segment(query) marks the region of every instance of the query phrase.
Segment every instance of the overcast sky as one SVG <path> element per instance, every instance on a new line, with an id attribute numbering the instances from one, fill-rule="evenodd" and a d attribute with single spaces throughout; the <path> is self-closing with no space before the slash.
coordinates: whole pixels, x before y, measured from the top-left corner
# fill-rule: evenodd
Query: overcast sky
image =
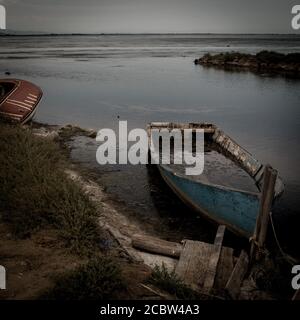
<path id="1" fill-rule="evenodd" d="M 65 33 L 73 32 L 84 33 L 164 33 L 173 32 L 186 33 L 190 32 L 209 33 L 289 33 L 296 32 L 291 29 L 291 7 L 300 2 L 296 0 L 0 0 L 0 4 L 4 4 L 7 10 L 7 28 L 11 30 L 26 31 L 35 31 Z"/>

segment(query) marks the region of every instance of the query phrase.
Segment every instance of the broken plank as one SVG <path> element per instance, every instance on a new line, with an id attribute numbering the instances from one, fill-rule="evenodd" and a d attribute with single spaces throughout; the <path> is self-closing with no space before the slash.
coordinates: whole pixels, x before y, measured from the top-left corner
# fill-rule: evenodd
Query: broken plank
<path id="1" fill-rule="evenodd" d="M 218 228 L 215 238 L 214 244 L 216 245 L 220 245 L 221 246 L 223 242 L 225 232 L 226 228 L 224 225 L 220 225 Z"/>
<path id="2" fill-rule="evenodd" d="M 181 253 L 179 260 L 175 269 L 175 274 L 186 284 L 192 287 L 194 290 L 201 291 L 204 283 L 206 271 L 208 266 L 208 262 L 210 257 L 213 250 L 214 245 L 201 242 L 197 241 L 186 240 L 185 244 Z"/>
<path id="3" fill-rule="evenodd" d="M 240 255 L 236 264 L 228 281 L 225 288 L 226 291 L 232 299 L 237 299 L 240 293 L 240 288 L 247 271 L 249 262 L 248 254 L 243 250 Z"/>
<path id="4" fill-rule="evenodd" d="M 209 291 L 213 288 L 216 276 L 217 269 L 221 253 L 223 240 L 225 231 L 225 226 L 221 225 L 220 225 L 217 232 L 213 248 L 211 255 L 209 259 L 208 267 L 206 271 L 205 280 L 204 279 L 203 289 Z"/>
<path id="5" fill-rule="evenodd" d="M 168 241 L 149 236 L 137 234 L 135 234 L 132 238 L 132 246 L 137 249 L 148 252 L 168 256 L 170 257 L 179 258 L 182 251 L 183 246 L 178 243 Z"/>
<path id="6" fill-rule="evenodd" d="M 234 250 L 232 248 L 222 247 L 220 258 L 217 269 L 216 276 L 214 284 L 214 289 L 223 291 L 225 287 L 234 268 L 235 263 L 233 254 Z"/>

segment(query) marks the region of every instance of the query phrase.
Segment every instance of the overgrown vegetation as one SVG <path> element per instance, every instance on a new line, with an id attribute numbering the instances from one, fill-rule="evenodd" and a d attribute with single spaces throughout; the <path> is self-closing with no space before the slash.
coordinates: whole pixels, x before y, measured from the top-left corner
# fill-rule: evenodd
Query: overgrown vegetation
<path id="1" fill-rule="evenodd" d="M 58 300 L 98 300 L 117 299 L 120 290 L 124 290 L 126 287 L 122 278 L 120 270 L 117 264 L 109 258 L 105 257 L 97 257 L 92 259 L 86 264 L 66 274 L 62 277 L 57 278 L 54 287 L 40 297 L 41 299 Z"/>
<path id="2" fill-rule="evenodd" d="M 164 264 L 161 267 L 155 266 L 149 279 L 149 283 L 150 283 L 167 292 L 175 296 L 179 299 L 188 300 L 207 299 L 207 297 L 195 291 L 183 283 L 181 279 L 179 279 L 175 273 L 175 271 L 171 272 L 168 271 Z"/>
<path id="3" fill-rule="evenodd" d="M 265 50 L 253 55 L 254 54 L 245 54 L 237 52 L 231 52 L 221 53 L 213 55 L 209 54 L 210 53 L 206 54 L 201 58 L 203 61 L 207 60 L 207 61 L 211 60 L 229 62 L 237 61 L 242 60 L 254 60 L 260 63 L 275 64 L 293 64 L 300 63 L 300 53 L 294 53 L 284 54 L 272 51 L 267 51 Z"/>
<path id="4" fill-rule="evenodd" d="M 258 54 L 245 54 L 237 52 L 232 52 L 220 53 L 212 55 L 208 53 L 201 58 L 195 60 L 195 64 L 211 65 L 220 66 L 237 67 L 250 68 L 260 70 L 260 69 L 264 70 L 269 69 L 273 71 L 294 73 L 299 74 L 300 72 L 300 53 L 293 53 L 285 54 L 272 51 L 265 51 L 267 50 L 256 53 Z"/>
<path id="5" fill-rule="evenodd" d="M 14 234 L 18 237 L 25 237 L 44 227 L 53 227 L 58 230 L 66 245 L 74 252 L 81 255 L 88 255 L 98 247 L 99 241 L 99 231 L 96 221 L 96 211 L 93 205 L 79 187 L 70 180 L 65 174 L 66 160 L 62 155 L 58 145 L 52 141 L 34 136 L 30 131 L 21 127 L 0 123 L 0 218 L 11 225 Z"/>

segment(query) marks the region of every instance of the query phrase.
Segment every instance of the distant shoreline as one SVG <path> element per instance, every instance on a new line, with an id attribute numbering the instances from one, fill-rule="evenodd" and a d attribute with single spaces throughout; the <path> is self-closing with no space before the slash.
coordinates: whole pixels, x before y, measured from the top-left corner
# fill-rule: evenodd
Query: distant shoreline
<path id="1" fill-rule="evenodd" d="M 47 33 L 15 32 L 14 31 L 2 32 L 0 30 L 0 37 L 30 37 L 47 36 L 51 37 L 56 36 L 124 36 L 135 36 L 144 35 L 148 36 L 159 35 L 168 35 L 175 36 L 189 35 L 210 36 L 271 36 L 278 36 L 291 37 L 300 38 L 300 34 L 298 33 L 240 33 L 175 33 L 118 33 Z"/>

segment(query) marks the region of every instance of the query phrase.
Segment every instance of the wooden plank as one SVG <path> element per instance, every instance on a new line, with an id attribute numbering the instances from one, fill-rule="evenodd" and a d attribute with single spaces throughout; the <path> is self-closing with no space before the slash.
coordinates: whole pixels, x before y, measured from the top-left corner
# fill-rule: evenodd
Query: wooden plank
<path id="1" fill-rule="evenodd" d="M 241 285 L 247 271 L 248 267 L 249 261 L 247 253 L 243 250 L 240 255 L 238 260 L 226 285 L 225 289 L 226 291 L 232 299 L 237 299 L 239 295 Z"/>
<path id="2" fill-rule="evenodd" d="M 220 225 L 218 228 L 215 239 L 214 244 L 216 245 L 220 245 L 220 246 L 222 245 L 225 232 L 226 228 L 224 225 Z"/>
<path id="3" fill-rule="evenodd" d="M 261 195 L 259 212 L 257 217 L 256 226 L 253 238 L 251 249 L 251 260 L 259 260 L 260 256 L 258 248 L 260 249 L 264 247 L 267 235 L 267 232 L 269 224 L 270 216 L 269 216 L 271 209 L 274 197 L 274 193 L 275 185 L 277 177 L 277 171 L 273 169 L 270 165 L 266 165 L 264 170 L 263 179 L 263 186 Z"/>
<path id="4" fill-rule="evenodd" d="M 132 246 L 137 249 L 148 252 L 167 256 L 177 258 L 179 258 L 182 251 L 183 246 L 178 243 L 162 240 L 157 238 L 144 235 L 135 234 L 132 238 Z"/>
<path id="5" fill-rule="evenodd" d="M 186 284 L 190 286 L 194 289 L 199 291 L 203 286 L 206 272 L 211 254 L 214 248 L 214 245 L 201 242 L 197 241 L 186 240 L 185 244 L 182 251 L 181 255 L 175 270 L 175 274 Z"/>
<path id="6" fill-rule="evenodd" d="M 225 231 L 225 226 L 221 225 L 220 225 L 217 232 L 213 248 L 208 264 L 208 268 L 207 268 L 204 282 L 203 286 L 204 290 L 208 290 L 209 291 L 213 288 L 216 276 L 217 268 L 219 261 L 221 253 L 222 245 L 223 240 Z"/>
<path id="7" fill-rule="evenodd" d="M 292 299 L 293 301 L 300 300 L 300 289 L 298 289 L 295 293 Z"/>
<path id="8" fill-rule="evenodd" d="M 235 258 L 233 255 L 234 250 L 232 248 L 222 247 L 220 258 L 217 269 L 214 287 L 217 291 L 223 291 L 231 275 L 234 268 L 235 262 Z"/>
<path id="9" fill-rule="evenodd" d="M 260 230 L 259 229 L 258 240 L 259 246 L 264 246 L 266 238 L 269 221 L 270 217 L 269 216 L 271 210 L 274 197 L 275 183 L 276 183 L 277 175 L 277 171 L 273 169 L 270 167 L 269 169 L 268 167 L 270 177 L 268 183 L 266 187 L 264 198 L 265 196 L 265 198 L 262 204 L 262 212 Z"/>

